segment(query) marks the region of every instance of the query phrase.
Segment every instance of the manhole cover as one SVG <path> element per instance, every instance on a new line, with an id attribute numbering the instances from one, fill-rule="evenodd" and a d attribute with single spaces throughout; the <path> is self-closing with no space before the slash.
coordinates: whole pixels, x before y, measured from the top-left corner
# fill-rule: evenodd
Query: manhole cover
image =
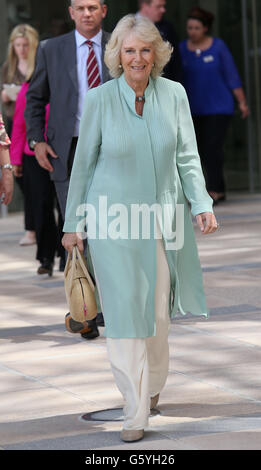
<path id="1" fill-rule="evenodd" d="M 123 421 L 124 419 L 123 412 L 123 408 L 119 408 L 115 409 L 110 409 L 98 411 L 90 413 L 88 413 L 82 416 L 82 419 L 86 421 Z M 151 410 L 150 417 L 151 418 L 160 414 L 160 411 L 155 409 L 156 410 Z"/>

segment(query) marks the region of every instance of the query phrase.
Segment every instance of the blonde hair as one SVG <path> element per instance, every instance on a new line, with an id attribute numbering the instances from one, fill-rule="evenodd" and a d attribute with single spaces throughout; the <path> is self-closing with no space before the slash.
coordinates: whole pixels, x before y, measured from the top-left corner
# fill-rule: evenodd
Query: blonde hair
<path id="1" fill-rule="evenodd" d="M 161 75 L 165 66 L 170 60 L 173 49 L 170 43 L 163 40 L 157 28 L 148 18 L 138 15 L 129 14 L 121 19 L 116 26 L 106 47 L 104 60 L 109 69 L 110 75 L 114 78 L 118 78 L 123 73 L 123 69 L 120 67 L 121 63 L 121 58 L 120 60 L 122 44 L 126 36 L 131 33 L 135 33 L 140 40 L 148 43 L 152 43 L 155 55 L 154 66 L 151 73 L 152 77 L 156 78 Z"/>
<path id="2" fill-rule="evenodd" d="M 9 84 L 13 80 L 18 64 L 18 60 L 17 56 L 15 52 L 14 43 L 16 39 L 21 38 L 26 38 L 29 43 L 29 50 L 27 62 L 28 62 L 28 68 L 26 76 L 26 80 L 30 79 L 33 73 L 35 66 L 35 60 L 36 52 L 39 42 L 39 37 L 38 32 L 34 28 L 27 24 L 22 24 L 15 27 L 10 34 L 8 50 L 7 58 L 8 70 L 7 76 Z"/>

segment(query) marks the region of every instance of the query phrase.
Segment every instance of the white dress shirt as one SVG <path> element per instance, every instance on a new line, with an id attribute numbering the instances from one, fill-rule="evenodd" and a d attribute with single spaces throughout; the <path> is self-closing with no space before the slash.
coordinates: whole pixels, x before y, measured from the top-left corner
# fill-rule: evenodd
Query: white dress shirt
<path id="1" fill-rule="evenodd" d="M 87 63 L 89 52 L 89 47 L 86 43 L 87 39 L 83 36 L 75 29 L 76 46 L 77 54 L 77 65 L 78 85 L 79 95 L 78 100 L 78 104 L 77 119 L 74 133 L 74 137 L 79 135 L 79 128 L 82 111 L 83 107 L 84 99 L 88 90 Z M 102 30 L 100 30 L 98 34 L 90 39 L 93 43 L 93 48 L 97 59 L 101 82 L 102 84 Z"/>

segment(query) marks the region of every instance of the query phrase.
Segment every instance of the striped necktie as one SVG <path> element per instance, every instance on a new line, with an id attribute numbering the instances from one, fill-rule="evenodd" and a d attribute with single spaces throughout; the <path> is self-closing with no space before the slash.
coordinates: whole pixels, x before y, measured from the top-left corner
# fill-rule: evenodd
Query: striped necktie
<path id="1" fill-rule="evenodd" d="M 94 88 L 100 85 L 101 83 L 97 59 L 93 48 L 93 44 L 92 41 L 87 40 L 86 43 L 88 45 L 89 49 L 89 53 L 87 61 L 87 67 L 88 87 L 89 89 Z"/>

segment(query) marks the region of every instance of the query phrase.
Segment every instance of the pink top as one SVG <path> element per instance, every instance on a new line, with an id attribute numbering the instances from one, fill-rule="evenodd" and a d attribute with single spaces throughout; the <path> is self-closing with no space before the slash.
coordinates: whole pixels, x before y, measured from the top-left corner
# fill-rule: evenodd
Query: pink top
<path id="1" fill-rule="evenodd" d="M 28 143 L 26 139 L 26 126 L 25 122 L 24 115 L 26 104 L 26 94 L 29 86 L 29 82 L 24 82 L 22 87 L 17 97 L 13 119 L 12 133 L 11 135 L 10 158 L 12 165 L 22 165 L 23 161 L 23 154 L 35 156 L 34 152 L 30 149 Z M 46 107 L 46 127 L 48 122 L 49 112 L 49 104 Z"/>

